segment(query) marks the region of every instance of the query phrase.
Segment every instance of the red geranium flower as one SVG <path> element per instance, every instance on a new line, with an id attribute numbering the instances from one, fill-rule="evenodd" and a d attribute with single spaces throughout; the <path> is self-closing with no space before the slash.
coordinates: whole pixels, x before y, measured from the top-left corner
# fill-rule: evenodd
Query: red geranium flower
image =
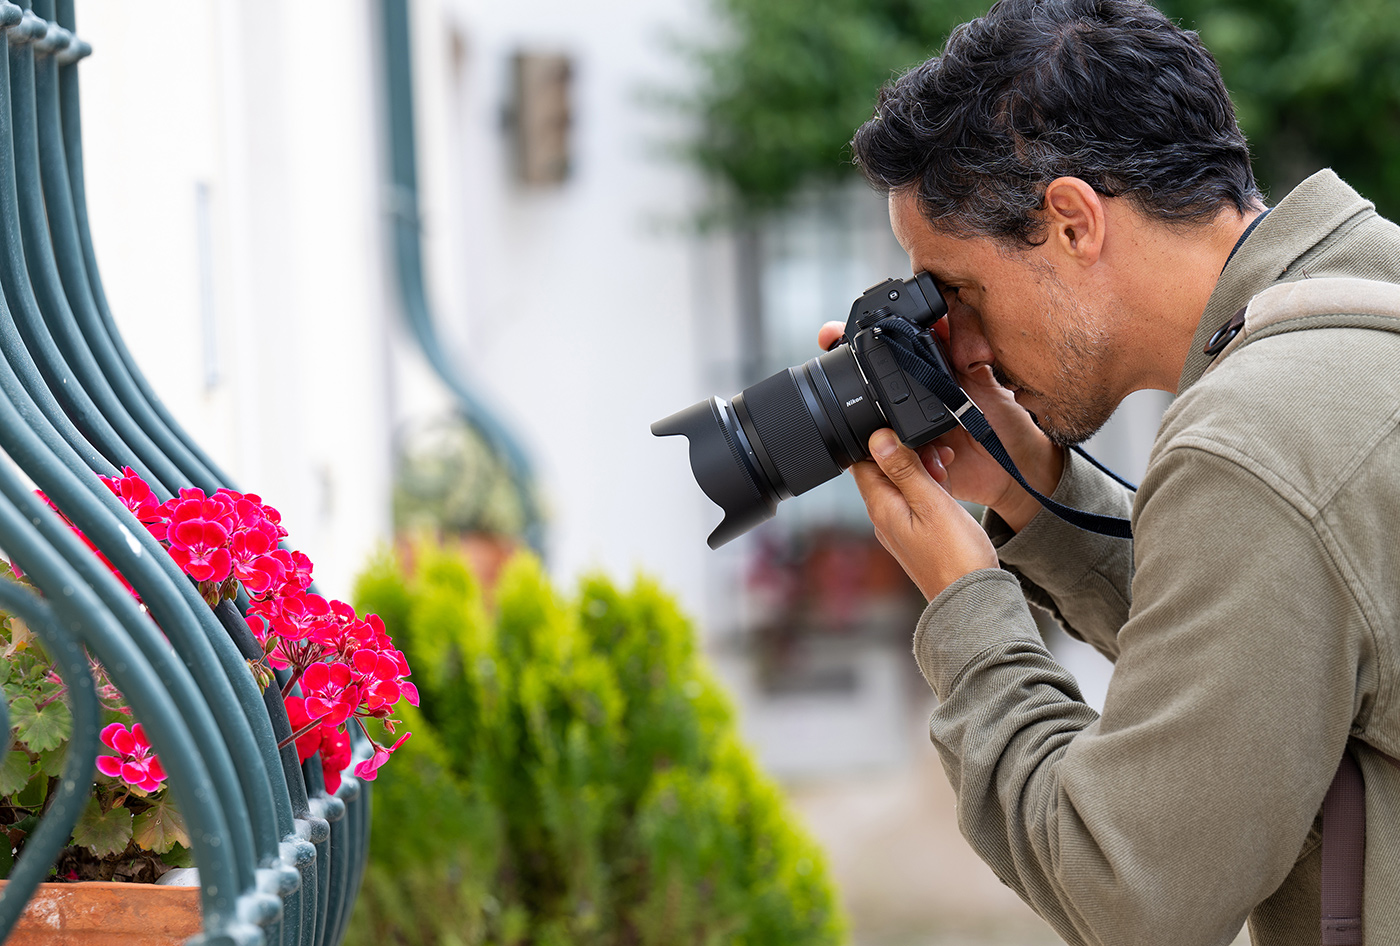
<path id="1" fill-rule="evenodd" d="M 166 776 L 158 757 L 154 754 L 140 724 L 133 725 L 129 731 L 122 723 L 113 723 L 101 730 L 100 737 L 103 744 L 116 751 L 117 755 L 98 755 L 96 765 L 101 774 L 118 779 L 149 794 L 161 788 Z"/>
<path id="2" fill-rule="evenodd" d="M 356 764 L 354 771 L 355 775 L 367 781 L 375 780 L 377 771 L 400 746 L 411 736 L 411 732 L 404 732 L 393 745 L 387 748 L 375 744 L 374 752 L 371 758 Z"/>
<path id="3" fill-rule="evenodd" d="M 302 676 L 301 683 L 305 697 L 305 710 L 313 718 L 324 717 L 325 725 L 339 725 L 353 714 L 360 701 L 360 687 L 355 684 L 350 670 L 345 664 L 317 662 L 307 667 Z"/>

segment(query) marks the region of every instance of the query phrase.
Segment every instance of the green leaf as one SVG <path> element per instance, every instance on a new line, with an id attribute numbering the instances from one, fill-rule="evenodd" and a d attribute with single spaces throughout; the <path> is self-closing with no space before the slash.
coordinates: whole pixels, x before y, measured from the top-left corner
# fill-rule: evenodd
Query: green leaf
<path id="1" fill-rule="evenodd" d="M 7 834 L 0 830 L 0 879 L 8 879 L 14 863 L 13 850 Z"/>
<path id="2" fill-rule="evenodd" d="M 187 848 L 190 842 L 183 818 L 171 800 L 162 798 L 134 819 L 134 839 L 139 847 L 161 854 L 168 853 L 176 843 Z"/>
<path id="3" fill-rule="evenodd" d="M 7 797 L 20 791 L 28 782 L 32 773 L 32 765 L 27 753 L 21 750 L 12 750 L 6 754 L 5 760 L 0 765 L 0 797 Z"/>
<path id="4" fill-rule="evenodd" d="M 66 756 L 65 748 L 61 747 L 57 749 L 41 752 L 38 761 L 39 770 L 45 777 L 57 777 L 61 772 Z"/>
<path id="5" fill-rule="evenodd" d="M 176 843 L 171 846 L 169 851 L 162 853 L 161 859 L 164 864 L 171 868 L 187 868 L 195 866 L 192 852 L 187 845 Z"/>
<path id="6" fill-rule="evenodd" d="M 30 697 L 20 697 L 11 704 L 12 724 L 15 728 L 18 739 L 36 753 L 51 750 L 63 744 L 72 734 L 72 718 L 69 709 L 61 700 L 50 703 L 42 709 L 38 709 Z"/>
<path id="7" fill-rule="evenodd" d="M 114 808 L 104 813 L 96 799 L 91 799 L 73 830 L 73 842 L 85 847 L 95 856 L 101 857 L 124 851 L 133 834 L 132 813 L 125 807 Z"/>

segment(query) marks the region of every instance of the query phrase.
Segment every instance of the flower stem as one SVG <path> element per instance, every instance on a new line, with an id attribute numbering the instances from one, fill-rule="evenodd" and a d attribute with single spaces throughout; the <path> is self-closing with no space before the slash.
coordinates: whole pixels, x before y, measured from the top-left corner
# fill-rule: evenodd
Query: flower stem
<path id="1" fill-rule="evenodd" d="M 304 670 L 303 667 L 298 666 L 294 670 L 292 675 L 282 689 L 282 694 L 284 701 L 291 693 L 293 688 L 299 680 Z"/>
<path id="2" fill-rule="evenodd" d="M 325 717 L 321 717 L 308 723 L 278 743 L 278 750 L 292 744 L 295 740 L 312 731 L 321 725 L 321 720 Z"/>
<path id="3" fill-rule="evenodd" d="M 362 717 L 358 716 L 352 717 L 372 746 L 376 749 L 383 748 L 375 740 L 368 730 Z"/>

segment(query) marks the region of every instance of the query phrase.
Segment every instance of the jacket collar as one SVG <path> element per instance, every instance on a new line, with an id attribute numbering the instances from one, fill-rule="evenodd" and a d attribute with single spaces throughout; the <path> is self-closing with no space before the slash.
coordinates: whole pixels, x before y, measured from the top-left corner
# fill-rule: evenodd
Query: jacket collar
<path id="1" fill-rule="evenodd" d="M 1179 395 L 1201 378 L 1212 358 L 1202 352 L 1214 333 L 1257 293 L 1288 276 L 1294 263 L 1343 225 L 1359 215 L 1374 213 L 1374 207 L 1328 168 L 1314 174 L 1289 193 L 1247 237 L 1224 268 L 1211 295 L 1197 329 L 1178 384 Z"/>

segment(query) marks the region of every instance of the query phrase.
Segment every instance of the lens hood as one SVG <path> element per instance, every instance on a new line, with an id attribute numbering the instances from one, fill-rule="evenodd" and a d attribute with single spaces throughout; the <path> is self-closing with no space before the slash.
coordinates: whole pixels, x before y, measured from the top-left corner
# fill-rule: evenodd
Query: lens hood
<path id="1" fill-rule="evenodd" d="M 777 507 L 775 491 L 763 473 L 730 404 L 720 397 L 712 396 L 652 424 L 650 430 L 656 436 L 683 435 L 689 440 L 689 459 L 694 477 L 704 493 L 724 511 L 724 518 L 707 539 L 710 548 L 716 549 L 775 515 Z"/>

